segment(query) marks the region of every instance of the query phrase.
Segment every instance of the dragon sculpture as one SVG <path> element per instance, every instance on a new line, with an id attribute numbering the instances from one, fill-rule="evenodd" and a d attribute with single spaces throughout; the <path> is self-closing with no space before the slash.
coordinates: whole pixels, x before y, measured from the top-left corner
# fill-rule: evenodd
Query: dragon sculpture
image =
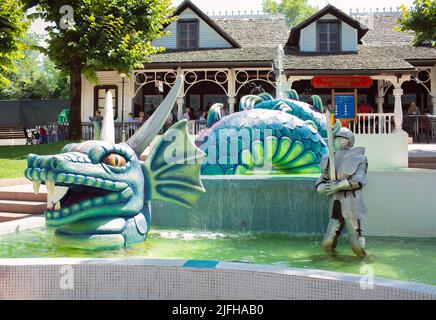
<path id="1" fill-rule="evenodd" d="M 200 177 L 200 163 L 204 155 L 195 145 L 188 134 L 186 120 L 178 122 L 154 143 L 147 160 L 143 162 L 139 160 L 141 154 L 159 132 L 170 113 L 184 81 L 180 75 L 174 86 L 160 106 L 145 124 L 125 143 L 115 144 L 111 96 L 107 97 L 102 133 L 102 137 L 105 141 L 89 141 L 65 145 L 60 154 L 47 156 L 28 155 L 28 165 L 24 175 L 33 182 L 35 193 L 39 190 L 41 184 L 45 184 L 48 194 L 48 206 L 45 212 L 46 226 L 54 228 L 57 242 L 63 246 L 92 250 L 119 248 L 145 240 L 150 227 L 151 212 L 150 201 L 158 199 L 189 207 L 205 192 Z"/>
<path id="2" fill-rule="evenodd" d="M 320 164 L 321 158 L 329 152 L 326 144 L 327 132 L 321 99 L 317 96 L 312 96 L 313 106 L 304 102 L 298 101 L 298 94 L 293 90 L 287 91 L 288 99 L 274 99 L 267 93 L 262 93 L 258 95 L 249 95 L 242 98 L 240 102 L 240 112 L 227 115 L 222 104 L 214 104 L 209 111 L 207 122 L 208 128 L 197 138 L 196 145 L 207 154 L 201 169 L 203 175 L 228 175 L 258 173 L 272 174 L 276 173 L 289 174 L 316 174 L 321 173 Z M 337 120 L 332 131 L 340 130 L 341 124 Z"/>

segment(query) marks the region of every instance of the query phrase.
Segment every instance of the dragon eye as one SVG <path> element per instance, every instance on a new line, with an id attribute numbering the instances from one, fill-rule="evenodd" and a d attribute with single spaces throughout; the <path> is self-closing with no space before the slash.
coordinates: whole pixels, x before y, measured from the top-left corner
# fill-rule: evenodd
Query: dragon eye
<path id="1" fill-rule="evenodd" d="M 121 167 L 125 166 L 126 162 L 126 159 L 122 156 L 118 154 L 114 153 L 108 155 L 101 161 L 105 164 L 114 167 Z"/>

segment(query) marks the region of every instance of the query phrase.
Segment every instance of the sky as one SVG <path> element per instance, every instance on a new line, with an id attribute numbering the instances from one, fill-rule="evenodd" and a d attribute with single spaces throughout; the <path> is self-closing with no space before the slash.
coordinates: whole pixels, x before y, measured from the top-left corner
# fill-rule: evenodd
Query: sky
<path id="1" fill-rule="evenodd" d="M 316 6 L 320 9 L 329 3 L 348 13 L 350 9 L 359 9 L 360 12 L 363 8 L 369 11 L 371 7 L 374 12 L 376 8 L 383 9 L 383 7 L 388 8 L 395 8 L 404 3 L 409 8 L 413 2 L 413 0 L 363 0 L 359 1 L 353 0 L 308 0 L 309 4 Z M 235 11 L 262 11 L 262 0 L 217 0 L 213 1 L 209 0 L 190 0 L 204 12 L 214 12 Z M 46 24 L 41 21 L 35 21 L 31 27 L 33 31 L 39 34 L 45 34 L 45 28 Z M 174 7 L 178 5 L 184 0 L 173 0 Z"/>

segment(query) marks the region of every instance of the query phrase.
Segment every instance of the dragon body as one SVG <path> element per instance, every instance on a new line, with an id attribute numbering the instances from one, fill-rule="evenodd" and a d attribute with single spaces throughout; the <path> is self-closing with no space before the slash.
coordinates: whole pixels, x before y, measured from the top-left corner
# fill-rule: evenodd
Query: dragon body
<path id="1" fill-rule="evenodd" d="M 200 135 L 196 142 L 200 149 L 207 154 L 202 166 L 202 175 L 220 175 L 249 174 L 254 172 L 272 174 L 276 173 L 293 174 L 316 174 L 321 172 L 320 165 L 321 158 L 329 152 L 325 140 L 327 133 L 327 129 L 323 114 L 318 111 L 311 105 L 294 99 L 273 99 L 269 94 L 263 93 L 257 96 L 251 95 L 242 98 L 240 104 L 241 111 L 221 118 L 222 113 L 217 105 L 213 106 L 208 116 L 214 121 L 208 121 L 209 128 Z M 314 104 L 322 111 L 322 105 L 318 97 L 313 97 Z M 334 130 L 340 129 L 340 123 L 336 122 Z M 293 97 L 298 97 L 294 92 Z"/>

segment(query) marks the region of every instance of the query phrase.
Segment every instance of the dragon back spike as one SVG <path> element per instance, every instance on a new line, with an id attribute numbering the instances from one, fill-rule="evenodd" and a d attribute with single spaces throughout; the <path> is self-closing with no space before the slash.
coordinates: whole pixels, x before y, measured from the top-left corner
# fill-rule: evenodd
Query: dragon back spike
<path id="1" fill-rule="evenodd" d="M 241 98 L 239 105 L 239 109 L 243 111 L 244 110 L 249 110 L 254 109 L 254 107 L 256 104 L 261 102 L 264 101 L 262 98 L 256 95 L 246 95 Z"/>
<path id="2" fill-rule="evenodd" d="M 182 75 L 178 75 L 175 83 L 170 91 L 166 97 L 157 109 L 153 114 L 138 130 L 126 143 L 132 148 L 139 157 L 144 150 L 151 142 L 161 129 L 169 116 L 179 94 L 183 84 L 184 79 Z"/>
<path id="3" fill-rule="evenodd" d="M 316 108 L 319 112 L 324 113 L 324 109 L 323 105 L 322 100 L 318 95 L 313 95 L 311 96 L 312 100 L 312 106 Z"/>
<path id="4" fill-rule="evenodd" d="M 223 104 L 219 103 L 216 103 L 212 105 L 208 112 L 207 119 L 207 126 L 208 128 L 225 116 L 229 114 Z"/>
<path id="5" fill-rule="evenodd" d="M 296 90 L 292 89 L 290 89 L 286 91 L 288 98 L 289 99 L 290 99 L 294 100 L 299 101 L 299 96 Z"/>

